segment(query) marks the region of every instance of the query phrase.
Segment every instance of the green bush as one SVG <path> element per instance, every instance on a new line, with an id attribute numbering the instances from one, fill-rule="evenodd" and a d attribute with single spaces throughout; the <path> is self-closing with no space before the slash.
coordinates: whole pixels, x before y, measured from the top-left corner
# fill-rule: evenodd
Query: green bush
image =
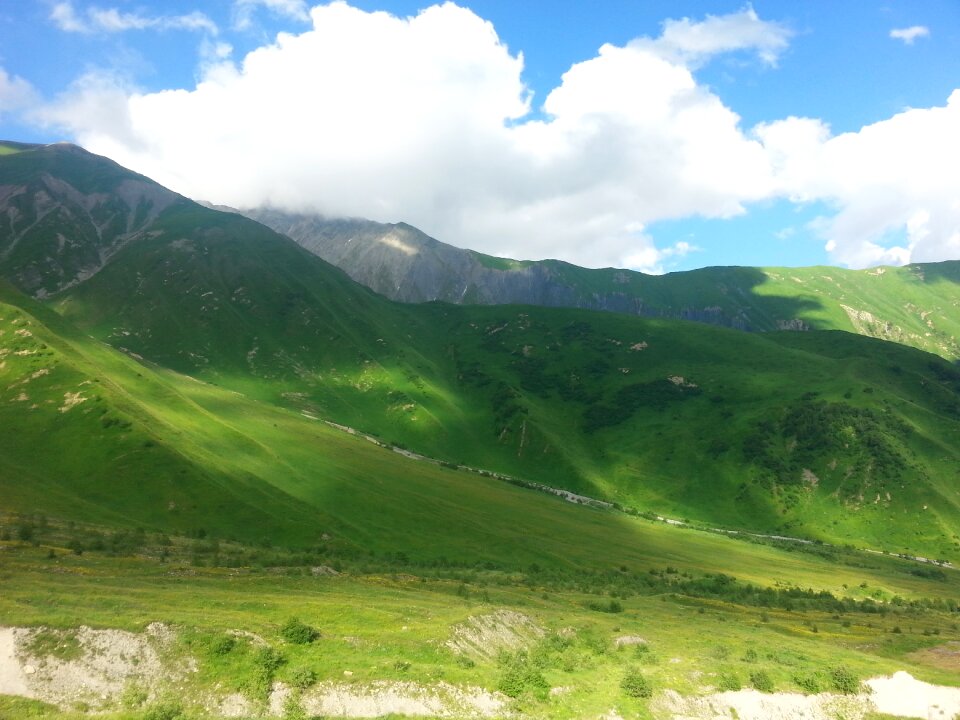
<path id="1" fill-rule="evenodd" d="M 211 651 L 214 655 L 221 656 L 230 653 L 236 644 L 236 640 L 234 637 L 227 635 L 222 635 L 213 640 L 211 644 Z"/>
<path id="2" fill-rule="evenodd" d="M 621 688 L 626 695 L 635 698 L 647 698 L 651 697 L 653 690 L 651 683 L 640 671 L 634 668 L 629 668 L 622 679 L 620 684 Z"/>
<path id="3" fill-rule="evenodd" d="M 182 707 L 178 703 L 172 702 L 162 702 L 151 707 L 143 714 L 143 720 L 179 720 L 185 717 Z"/>
<path id="4" fill-rule="evenodd" d="M 831 669 L 829 674 L 831 686 L 838 692 L 846 694 L 856 694 L 860 689 L 860 680 L 850 669 L 845 666 L 838 666 Z"/>
<path id="5" fill-rule="evenodd" d="M 739 691 L 742 687 L 740 679 L 736 674 L 730 673 L 724 673 L 719 676 L 717 686 L 720 691 Z"/>
<path id="6" fill-rule="evenodd" d="M 290 618 L 281 629 L 280 634 L 287 642 L 294 644 L 310 644 L 320 636 L 319 631 L 295 618 Z"/>
<path id="7" fill-rule="evenodd" d="M 506 695 L 512 698 L 517 698 L 529 691 L 539 699 L 545 699 L 549 690 L 549 685 L 539 670 L 528 663 L 525 657 L 519 657 L 504 668 L 498 682 L 498 689 Z"/>
<path id="8" fill-rule="evenodd" d="M 291 672 L 290 679 L 290 684 L 296 688 L 303 690 L 307 689 L 316 683 L 317 679 L 317 674 L 313 669 L 306 667 L 298 667 Z"/>
<path id="9" fill-rule="evenodd" d="M 761 692 L 770 693 L 774 691 L 774 684 L 768 673 L 763 670 L 759 670 L 750 673 L 750 677 L 751 685 L 757 690 Z"/>
<path id="10" fill-rule="evenodd" d="M 807 675 L 798 675 L 793 678 L 798 687 L 806 693 L 811 694 L 815 694 L 821 692 L 823 688 L 822 678 L 819 673 L 814 672 Z"/>

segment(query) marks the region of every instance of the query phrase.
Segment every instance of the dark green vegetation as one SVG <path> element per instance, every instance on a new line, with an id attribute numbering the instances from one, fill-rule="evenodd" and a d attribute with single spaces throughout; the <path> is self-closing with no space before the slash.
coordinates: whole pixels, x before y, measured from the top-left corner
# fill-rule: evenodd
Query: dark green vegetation
<path id="1" fill-rule="evenodd" d="M 238 690 L 263 700 L 275 680 L 303 691 L 350 668 L 361 679 L 449 680 L 499 690 L 533 713 L 579 717 L 623 701 L 639 713 L 660 687 L 697 693 L 699 673 L 726 685 L 841 688 L 905 665 L 935 681 L 949 676 L 909 655 L 957 638 L 957 571 L 855 548 L 960 560 L 960 370 L 937 355 L 843 332 L 749 334 L 697 324 L 577 310 L 396 304 L 376 295 L 289 240 L 245 218 L 200 207 L 75 148 L 24 148 L 0 158 L 0 188 L 18 203 L 0 232 L 6 283 L 0 283 L 0 428 L 0 473 L 2 568 L 0 622 L 57 627 L 37 637 L 38 652 L 68 657 L 77 650 L 69 631 L 82 623 L 138 629 L 159 618 L 183 625 L 183 650 L 201 658 L 198 684 L 207 688 L 235 677 Z M 453 656 L 444 644 L 452 625 L 499 608 L 520 608 L 546 629 L 526 646 L 495 657 Z M 585 508 L 531 488 L 533 482 L 616 502 L 618 509 Z M 811 539 L 810 544 L 705 531 L 719 526 Z M 225 634 L 236 627 L 268 637 L 264 648 Z M 548 695 L 574 673 L 579 687 L 566 701 Z M 613 638 L 641 632 L 651 646 L 619 647 Z M 690 521 L 686 529 L 653 520 L 657 513 Z M 703 637 L 716 638 L 716 655 L 703 656 Z M 39 203 L 55 191 L 72 203 Z M 370 435 L 369 439 L 326 424 L 325 419 Z M 70 264 L 89 251 L 96 264 Z M 44 708 L 9 705 L 38 716 Z"/>

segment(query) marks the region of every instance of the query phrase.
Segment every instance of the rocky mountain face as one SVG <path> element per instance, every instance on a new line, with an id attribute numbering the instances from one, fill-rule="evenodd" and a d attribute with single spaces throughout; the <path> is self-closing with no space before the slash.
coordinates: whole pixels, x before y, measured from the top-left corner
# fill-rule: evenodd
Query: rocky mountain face
<path id="1" fill-rule="evenodd" d="M 494 257 L 448 245 L 405 223 L 387 224 L 361 219 L 326 218 L 318 215 L 288 213 L 273 209 L 243 211 L 249 217 L 291 238 L 308 250 L 342 269 L 355 280 L 392 299 L 403 302 L 441 301 L 458 304 L 519 304 L 604 310 L 643 316 L 688 319 L 743 329 L 753 329 L 754 325 L 746 314 L 738 309 L 698 303 L 691 297 L 689 304 L 669 308 L 655 299 L 661 292 L 662 279 L 641 273 L 615 269 L 587 270 L 559 261 L 518 261 Z M 589 278 L 587 283 L 574 276 L 585 272 Z"/>
<path id="2" fill-rule="evenodd" d="M 126 171 L 108 159 L 92 155 L 77 146 L 58 144 L 49 146 L 16 146 L 30 153 L 13 153 L 5 159 L 0 175 L 0 273 L 24 291 L 41 298 L 72 286 L 97 272 L 121 248 L 135 238 L 144 236 L 161 212 L 184 198 L 146 178 Z"/>

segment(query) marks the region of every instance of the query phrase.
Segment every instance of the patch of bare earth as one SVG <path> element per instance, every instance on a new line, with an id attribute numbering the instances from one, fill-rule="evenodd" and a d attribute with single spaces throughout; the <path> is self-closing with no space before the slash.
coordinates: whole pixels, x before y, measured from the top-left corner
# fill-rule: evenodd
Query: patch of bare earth
<path id="1" fill-rule="evenodd" d="M 905 672 L 897 672 L 893 676 L 873 678 L 865 682 L 865 691 L 855 695 L 842 695 L 831 693 L 808 695 L 793 693 L 762 693 L 752 689 L 717 693 L 699 697 L 684 697 L 670 690 L 660 693 L 651 705 L 656 717 L 673 720 L 716 720 L 734 718 L 741 720 L 846 720 L 864 720 L 873 713 L 926 720 L 934 718 L 952 719 L 960 714 L 960 688 L 933 685 L 917 680 Z"/>
<path id="2" fill-rule="evenodd" d="M 54 630 L 47 628 L 0 628 L 0 694 L 13 695 L 40 700 L 63 708 L 85 706 L 95 710 L 115 705 L 128 685 L 134 685 L 151 694 L 162 687 L 167 688 L 193 669 L 193 661 L 168 662 L 166 658 L 174 637 L 173 632 L 164 624 L 152 623 L 142 635 L 120 630 L 98 630 L 84 626 L 71 630 Z"/>
<path id="3" fill-rule="evenodd" d="M 545 631 L 526 615 L 515 611 L 501 609 L 489 614 L 470 617 L 465 621 L 454 626 L 451 630 L 451 636 L 445 645 L 457 654 L 485 659 L 495 658 L 501 651 L 512 651 L 522 649 L 544 636 Z"/>
<path id="4" fill-rule="evenodd" d="M 298 703 L 308 716 L 355 718 L 373 718 L 391 715 L 450 718 L 485 718 L 501 715 L 506 706 L 506 698 L 497 693 L 491 693 L 481 688 L 456 686 L 448 683 L 421 684 L 413 682 L 387 681 L 376 681 L 362 684 L 326 682 L 320 684 L 301 694 Z M 289 706 L 292 690 L 281 683 L 276 683 L 270 696 L 269 713 L 280 717 Z"/>

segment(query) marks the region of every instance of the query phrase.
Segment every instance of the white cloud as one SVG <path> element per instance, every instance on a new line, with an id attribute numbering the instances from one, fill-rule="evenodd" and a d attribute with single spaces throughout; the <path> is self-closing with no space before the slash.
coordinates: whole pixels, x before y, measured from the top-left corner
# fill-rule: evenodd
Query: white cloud
<path id="1" fill-rule="evenodd" d="M 778 48 L 780 43 L 763 40 L 762 23 L 750 9 L 726 18 L 708 18 L 702 28 L 688 20 L 667 27 L 664 42 L 637 42 L 624 47 L 604 46 L 595 58 L 574 66 L 544 102 L 547 120 L 530 120 L 530 92 L 521 79 L 523 60 L 501 44 L 491 23 L 449 2 L 404 19 L 334 3 L 311 10 L 312 29 L 299 35 L 279 34 L 275 43 L 250 53 L 241 63 L 210 62 L 197 88 L 146 94 L 132 93 L 120 104 L 116 86 L 91 77 L 47 110 L 46 121 L 68 128 L 81 143 L 193 196 L 239 206 L 264 204 L 385 220 L 406 220 L 449 242 L 487 252 L 518 257 L 557 257 L 592 266 L 625 265 L 653 268 L 666 256 L 640 228 L 658 219 L 700 215 L 724 218 L 744 212 L 744 203 L 765 196 L 769 180 L 762 144 L 740 132 L 738 116 L 698 82 L 677 54 L 702 62 L 709 54 L 744 48 Z M 710 41 L 714 29 L 723 37 Z"/>
<path id="2" fill-rule="evenodd" d="M 197 11 L 182 15 L 166 16 L 148 16 L 136 13 L 126 13 L 113 8 L 88 7 L 85 12 L 79 14 L 70 0 L 56 3 L 51 10 L 50 18 L 62 31 L 88 34 L 101 32 L 112 33 L 146 29 L 167 30 L 173 29 L 205 32 L 217 35 L 218 29 L 215 23 L 206 15 Z"/>
<path id="3" fill-rule="evenodd" d="M 276 15 L 303 22 L 309 22 L 310 18 L 306 0 L 234 0 L 234 27 L 241 30 L 249 28 L 252 24 L 255 11 L 261 7 Z"/>
<path id="4" fill-rule="evenodd" d="M 763 62 L 774 63 L 790 36 L 782 26 L 760 20 L 751 8 L 726 16 L 665 23 L 662 37 L 637 39 L 623 47 L 604 45 L 595 57 L 572 66 L 544 101 L 542 118 L 532 118 L 530 91 L 522 82 L 523 58 L 504 47 L 491 24 L 452 3 L 430 7 L 411 18 L 365 12 L 336 1 L 310 10 L 311 29 L 299 34 L 284 34 L 235 63 L 227 46 L 209 44 L 201 59 L 202 78 L 195 88 L 140 94 L 105 76 L 86 76 L 40 115 L 41 120 L 68 130 L 78 142 L 192 197 L 240 207 L 262 205 L 410 223 L 447 242 L 492 254 L 521 258 L 555 257 L 591 267 L 620 266 L 656 271 L 694 247 L 658 248 L 646 228 L 660 220 L 690 217 L 728 218 L 745 212 L 751 202 L 784 196 L 798 203 L 822 199 L 837 209 L 819 225 L 836 261 L 854 265 L 958 256 L 958 179 L 946 170 L 958 167 L 959 92 L 945 108 L 909 111 L 856 132 L 832 137 L 828 126 L 817 119 L 788 118 L 743 132 L 738 115 L 695 78 L 694 69 L 719 52 L 756 51 Z"/>
<path id="5" fill-rule="evenodd" d="M 35 90 L 31 84 L 22 78 L 10 75 L 4 68 L 0 66 L 0 119 L 6 114 L 19 112 L 35 104 L 39 99 Z"/>
<path id="6" fill-rule="evenodd" d="M 907 110 L 891 118 L 862 128 L 859 132 L 831 136 L 828 127 L 818 120 L 790 118 L 755 129 L 773 159 L 776 179 L 775 191 L 799 201 L 824 200 L 836 207 L 836 214 L 822 219 L 817 226 L 834 261 L 855 267 L 887 263 L 923 262 L 960 257 L 960 175 L 955 171 L 960 164 L 960 89 L 953 92 L 944 107 Z"/>
<path id="7" fill-rule="evenodd" d="M 894 39 L 902 40 L 906 45 L 912 45 L 917 38 L 930 36 L 930 30 L 925 26 L 918 25 L 905 28 L 894 29 L 890 31 L 889 36 Z"/>
<path id="8" fill-rule="evenodd" d="M 634 42 L 653 49 L 666 58 L 692 67 L 720 53 L 742 50 L 755 50 L 765 63 L 772 66 L 776 64 L 780 54 L 788 47 L 792 33 L 788 27 L 780 23 L 761 20 L 751 6 L 747 6 L 739 12 L 721 16 L 708 16 L 704 21 L 693 21 L 688 18 L 664 21 L 662 35 L 655 40 L 643 39 Z"/>

